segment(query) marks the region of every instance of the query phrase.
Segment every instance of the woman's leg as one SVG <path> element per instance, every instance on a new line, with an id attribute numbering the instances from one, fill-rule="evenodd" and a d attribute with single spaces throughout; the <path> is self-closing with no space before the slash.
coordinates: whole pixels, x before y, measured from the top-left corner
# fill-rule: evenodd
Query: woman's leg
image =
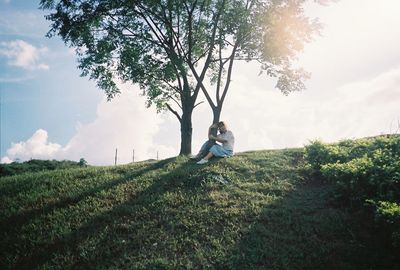
<path id="1" fill-rule="evenodd" d="M 210 152 L 211 152 L 213 156 L 220 157 L 224 157 L 231 156 L 233 155 L 233 151 L 228 150 L 224 149 L 221 145 L 213 145 L 215 146 L 211 147 Z"/>
<path id="2" fill-rule="evenodd" d="M 207 155 L 200 160 L 197 164 L 204 164 L 208 162 L 208 160 L 214 156 L 219 157 L 225 157 L 230 156 L 232 155 L 232 151 L 225 150 L 223 147 L 217 144 L 211 147 L 210 150 Z"/>
<path id="3" fill-rule="evenodd" d="M 214 140 L 207 140 L 202 146 L 197 155 L 196 154 L 196 158 L 202 158 L 209 152 L 211 147 L 216 144 Z"/>
<path id="4" fill-rule="evenodd" d="M 226 152 L 223 148 L 223 147 L 217 144 L 214 144 L 210 149 L 208 153 L 203 159 L 208 160 L 214 156 L 221 157 L 226 155 L 225 151 Z"/>
<path id="5" fill-rule="evenodd" d="M 209 150 L 211 151 L 207 153 L 205 157 L 203 157 L 199 162 L 198 160 L 197 164 L 203 164 L 207 163 L 210 158 L 213 157 L 213 151 L 212 153 L 213 149 L 218 145 L 213 145 Z"/>
<path id="6" fill-rule="evenodd" d="M 202 159 L 207 160 L 208 160 L 213 157 L 213 153 L 211 152 L 210 152 Z"/>

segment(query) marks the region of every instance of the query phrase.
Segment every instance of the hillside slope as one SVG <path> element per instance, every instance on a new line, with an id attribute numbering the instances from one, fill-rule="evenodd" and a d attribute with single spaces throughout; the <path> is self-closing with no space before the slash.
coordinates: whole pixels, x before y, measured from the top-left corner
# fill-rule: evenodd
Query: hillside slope
<path id="1" fill-rule="evenodd" d="M 373 247 L 367 245 L 368 228 L 361 229 L 353 215 L 329 204 L 330 186 L 310 179 L 305 169 L 302 149 L 248 152 L 226 159 L 216 159 L 204 166 L 196 165 L 194 161 L 181 157 L 155 162 L 146 162 L 114 167 L 94 167 L 21 174 L 2 178 L 0 182 L 0 250 L 1 258 L 0 269 L 221 269 L 369 269 L 390 268 L 391 264 Z"/>

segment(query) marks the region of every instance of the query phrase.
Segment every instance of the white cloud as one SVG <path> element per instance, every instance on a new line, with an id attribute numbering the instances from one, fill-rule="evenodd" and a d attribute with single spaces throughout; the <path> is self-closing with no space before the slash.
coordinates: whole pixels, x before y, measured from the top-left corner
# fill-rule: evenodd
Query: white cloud
<path id="1" fill-rule="evenodd" d="M 13 160 L 9 158 L 6 156 L 1 159 L 0 163 L 4 164 L 8 164 L 13 162 Z"/>
<path id="2" fill-rule="evenodd" d="M 41 159 L 50 159 L 54 158 L 57 153 L 61 150 L 61 145 L 53 143 L 48 142 L 48 132 L 42 129 L 38 129 L 27 141 L 12 144 L 12 146 L 7 151 L 7 156 L 3 157 L 1 160 L 2 163 L 10 163 L 11 160 L 28 160 L 32 158 Z"/>
<path id="3" fill-rule="evenodd" d="M 236 75 L 235 83 L 226 102 L 221 119 L 226 121 L 236 137 L 236 152 L 251 150 L 272 149 L 291 147 L 301 147 L 310 140 L 318 138 L 328 142 L 349 138 L 356 138 L 394 132 L 393 121 L 397 122 L 400 118 L 398 103 L 400 99 L 400 68 L 383 73 L 372 79 L 347 84 L 323 93 L 313 90 L 296 93 L 286 96 L 269 86 L 261 86 L 265 79 L 255 76 Z M 161 116 L 156 114 L 154 109 L 144 108 L 144 98 L 139 96 L 133 87 L 124 86 L 123 94 L 109 103 L 105 99 L 98 105 L 96 118 L 93 122 L 79 125 L 76 133 L 65 146 L 48 142 L 47 131 L 39 130 L 27 141 L 13 144 L 1 161 L 5 163 L 18 158 L 23 161 L 31 158 L 79 160 L 83 156 L 90 164 L 103 165 L 110 165 L 114 163 L 115 148 L 118 148 L 118 164 L 128 163 L 132 161 L 132 150 L 135 149 L 135 160 L 155 159 L 158 151 L 160 159 L 178 155 L 180 141 L 179 124 L 173 116 Z M 204 104 L 194 111 L 193 152 L 197 151 L 206 138 L 208 126 L 212 118 L 208 106 Z M 318 100 L 313 99 L 314 95 L 319 95 Z"/>
<path id="4" fill-rule="evenodd" d="M 396 125 L 400 118 L 400 110 L 397 103 L 400 99 L 400 68 L 398 64 L 400 57 L 399 49 L 400 43 L 400 22 L 397 11 L 400 5 L 396 0 L 383 1 L 377 5 L 375 1 L 367 0 L 362 6 L 356 1 L 340 1 L 327 7 L 315 6 L 307 11 L 313 16 L 320 17 L 324 25 L 322 35 L 306 47 L 300 58 L 299 64 L 312 73 L 311 79 L 306 83 L 308 90 L 284 96 L 275 88 L 273 80 L 264 76 L 257 76 L 259 70 L 255 65 L 238 63 L 234 68 L 233 80 L 223 110 L 221 119 L 227 120 L 236 136 L 236 151 L 291 147 L 299 147 L 308 142 L 309 139 L 320 138 L 327 141 L 335 141 L 345 138 L 352 138 L 396 132 Z M 208 108 L 200 108 L 194 116 L 201 125 L 203 138 L 207 127 L 203 122 L 202 117 L 207 119 L 207 125 L 211 119 Z"/>
<path id="5" fill-rule="evenodd" d="M 360 81 L 350 82 L 338 86 L 324 85 L 285 96 L 274 88 L 274 80 L 261 76 L 257 76 L 257 68 L 250 65 L 235 67 L 234 79 L 222 111 L 221 120 L 225 120 L 235 135 L 236 139 L 235 151 L 239 152 L 251 150 L 274 149 L 293 147 L 300 147 L 312 140 L 318 138 L 328 142 L 396 132 L 397 124 L 400 119 L 400 110 L 398 104 L 400 97 L 400 67 L 384 72 L 374 77 Z M 193 134 L 192 153 L 196 152 L 207 138 L 207 131 L 212 119 L 209 106 L 205 103 L 196 108 L 193 114 Z M 180 140 L 179 126 L 174 116 L 165 119 L 159 131 L 154 137 L 157 142 L 168 145 L 179 146 Z"/>
<path id="6" fill-rule="evenodd" d="M 88 124 L 84 124 L 79 127 L 76 135 L 69 141 L 64 150 L 70 158 L 77 159 L 84 157 L 90 164 L 113 164 L 115 149 L 118 148 L 118 163 L 127 163 L 132 161 L 133 149 L 135 150 L 135 161 L 151 158 L 155 159 L 159 150 L 159 158 L 166 158 L 177 154 L 177 150 L 173 148 L 155 144 L 153 140 L 154 135 L 159 131 L 159 126 L 162 120 L 156 113 L 154 109 L 146 109 L 144 105 L 144 98 L 138 95 L 138 90 L 133 87 L 122 86 L 123 90 L 121 95 L 108 102 L 104 99 L 98 106 L 96 120 Z"/>
<path id="7" fill-rule="evenodd" d="M 300 65 L 312 72 L 312 78 L 307 82 L 308 90 L 284 96 L 274 88 L 274 83 L 270 78 L 258 77 L 258 69 L 250 64 L 235 64 L 233 80 L 223 108 L 221 119 L 226 120 L 236 137 L 236 152 L 249 150 L 294 147 L 300 147 L 311 139 L 320 138 L 326 141 L 335 141 L 346 138 L 355 138 L 395 132 L 400 118 L 400 110 L 398 104 L 400 97 L 400 68 L 398 64 L 400 60 L 400 22 L 398 14 L 399 0 L 388 0 L 379 2 L 367 0 L 360 5 L 359 1 L 340 1 L 327 7 L 319 7 L 312 11 L 313 15 L 320 17 L 325 26 L 322 36 L 306 47 L 305 52 L 300 58 Z M 126 91 L 121 96 L 108 103 L 104 100 L 98 105 L 97 118 L 93 122 L 81 125 L 68 143 L 54 152 L 48 151 L 48 157 L 65 158 L 76 160 L 83 157 L 93 164 L 113 164 L 115 148 L 118 148 L 119 163 L 131 162 L 134 147 L 136 160 L 151 158 L 155 158 L 158 150 L 161 158 L 176 155 L 179 149 L 180 138 L 179 125 L 174 116 L 157 116 L 154 109 L 144 109 L 144 99 L 135 95 L 136 91 Z M 206 138 L 207 130 L 212 118 L 209 106 L 205 103 L 196 108 L 193 114 L 193 152 L 197 151 Z M 39 148 L 52 149 L 49 142 L 42 140 Z M 32 153 L 25 144 L 21 143 L 20 153 Z M 18 158 L 8 152 L 3 161 Z M 0 55 L 4 54 L 4 48 L 9 49 L 2 43 L 0 49 Z M 25 158 L 36 157 L 26 154 Z M 15 57 L 9 61 L 17 61 Z"/>
<path id="8" fill-rule="evenodd" d="M 154 109 L 146 109 L 144 105 L 144 98 L 138 95 L 137 89 L 123 85 L 122 94 L 108 103 L 104 97 L 102 102 L 98 105 L 96 118 L 93 122 L 85 124 L 80 124 L 76 133 L 64 147 L 59 145 L 47 142 L 47 132 L 43 130 L 39 130 L 29 139 L 25 142 L 21 142 L 17 144 L 13 144 L 2 161 L 14 160 L 18 158 L 22 161 L 32 158 L 51 159 L 61 159 L 78 160 L 84 157 L 90 164 L 101 165 L 110 165 L 114 163 L 114 159 L 115 149 L 118 148 L 118 164 L 122 164 L 132 162 L 133 148 L 135 152 L 135 161 L 150 159 L 156 159 L 158 154 L 160 159 L 178 155 L 178 150 L 174 147 L 158 144 L 154 142 L 154 137 L 159 131 L 159 126 L 163 120 L 156 113 Z"/>
<path id="9" fill-rule="evenodd" d="M 398 15 L 400 8 L 400 1 L 396 0 L 377 1 L 372 0 L 356 1 L 338 1 L 327 6 L 311 4 L 305 9 L 310 16 L 318 17 L 323 24 L 322 34 L 305 47 L 305 51 L 300 58 L 301 65 L 312 72 L 315 80 L 319 85 L 326 84 L 341 84 L 347 81 L 359 80 L 368 77 L 376 76 L 383 71 L 387 70 L 398 64 L 400 60 L 400 54 L 398 49 L 400 45 L 400 20 Z"/>
<path id="10" fill-rule="evenodd" d="M 0 55 L 9 59 L 8 64 L 14 66 L 20 67 L 24 69 L 31 70 L 41 69 L 46 70 L 50 69 L 48 65 L 40 62 L 40 58 L 43 54 L 47 53 L 48 49 L 47 47 L 38 48 L 22 40 L 14 40 L 16 41 L 4 42 L 0 42 Z"/>
<path id="11" fill-rule="evenodd" d="M 225 106 L 223 118 L 230 122 L 237 139 L 237 151 L 274 148 L 301 147 L 311 139 L 319 138 L 326 141 L 336 141 L 347 138 L 356 138 L 394 132 L 393 122 L 400 118 L 400 109 L 398 105 L 400 98 L 400 67 L 381 74 L 374 78 L 363 81 L 349 83 L 320 93 L 318 89 L 294 93 L 288 96 L 284 96 L 277 90 L 272 91 L 262 90 L 263 79 L 255 76 L 236 76 L 236 86 L 232 90 Z"/>

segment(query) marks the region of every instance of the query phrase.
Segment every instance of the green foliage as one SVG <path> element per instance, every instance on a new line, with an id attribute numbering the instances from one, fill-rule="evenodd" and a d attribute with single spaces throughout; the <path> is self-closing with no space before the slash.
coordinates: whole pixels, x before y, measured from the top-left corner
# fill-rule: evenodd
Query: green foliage
<path id="1" fill-rule="evenodd" d="M 235 60 L 257 61 L 269 76 L 278 78 L 277 88 L 286 94 L 292 91 L 304 89 L 303 81 L 309 76 L 303 70 L 292 67 L 291 63 L 304 46 L 320 30 L 320 23 L 307 19 L 302 8 L 306 0 L 296 1 L 285 0 L 275 1 L 214 0 L 210 1 L 175 0 L 161 1 L 104 1 L 98 0 L 68 1 L 40 0 L 40 7 L 51 12 L 46 18 L 52 22 L 48 36 L 59 35 L 67 45 L 76 48 L 83 76 L 90 76 L 107 95 L 110 99 L 120 92 L 115 82 L 119 79 L 138 84 L 148 99 L 147 105 L 154 105 L 160 110 L 168 108 L 167 104 L 175 101 L 180 104 L 181 110 L 193 110 L 199 91 L 207 77 L 211 83 L 216 82 L 218 95 L 215 106 L 221 107 L 229 85 L 232 65 Z M 211 95 L 212 90 L 203 90 Z M 226 90 L 219 90 L 226 86 Z"/>
<path id="2" fill-rule="evenodd" d="M 390 238 L 388 242 L 391 242 L 395 247 L 400 248 L 400 203 L 385 201 L 379 201 L 367 200 L 368 204 L 372 205 L 375 211 L 375 220 L 379 227 L 383 230 L 391 232 L 390 234 Z"/>
<path id="3" fill-rule="evenodd" d="M 344 141 L 337 144 L 328 145 L 317 141 L 306 147 L 305 152 L 305 156 L 314 172 L 314 174 L 329 182 L 334 183 L 335 187 L 334 198 L 338 201 L 353 208 L 361 208 L 365 210 L 365 202 L 378 202 L 373 204 L 375 207 L 375 215 L 379 221 L 398 225 L 398 220 L 400 217 L 398 210 L 398 205 L 400 202 L 400 136 L 394 135 L 392 136 L 382 136 L 353 141 Z M 392 229 L 388 231 L 393 235 L 394 244 L 398 246 L 398 240 L 399 231 L 394 229 L 397 226 L 388 226 Z"/>
<path id="4" fill-rule="evenodd" d="M 335 163 L 336 161 L 340 162 L 345 160 L 348 154 L 342 150 L 345 148 L 336 147 L 332 145 L 327 145 L 319 141 L 313 141 L 310 145 L 306 146 L 305 151 L 305 157 L 308 161 L 316 173 L 320 172 L 322 165 L 330 163 Z"/>
<path id="5" fill-rule="evenodd" d="M 305 153 L 306 158 L 316 173 L 320 173 L 324 179 L 335 182 L 340 190 L 339 192 L 342 198 L 362 205 L 366 198 L 377 200 L 385 200 L 396 201 L 400 200 L 400 136 L 380 136 L 380 137 L 364 139 L 353 141 L 344 141 L 337 144 L 328 145 L 318 141 L 306 146 Z"/>
<path id="6" fill-rule="evenodd" d="M 61 161 L 53 160 L 41 160 L 33 159 L 22 163 L 14 162 L 10 164 L 0 164 L 0 176 L 7 176 L 24 173 L 29 173 L 47 170 L 65 169 L 78 167 L 81 166 L 87 166 L 87 162 L 82 158 L 79 162 L 77 162 L 66 160 Z"/>
<path id="7" fill-rule="evenodd" d="M 342 200 L 349 200 L 352 204 L 355 202 L 359 204 L 365 201 L 366 198 L 370 198 L 374 193 L 374 187 L 369 184 L 370 170 L 373 166 L 372 161 L 366 156 L 360 158 L 356 158 L 344 163 L 340 163 L 340 162 L 324 164 L 321 168 L 322 175 L 327 179 L 333 182 L 336 182 L 337 188 L 337 196 Z"/>
<path id="8" fill-rule="evenodd" d="M 99 88 L 104 90 L 109 100 L 120 93 L 117 82 L 121 81 L 137 84 L 146 98 L 146 106 L 156 106 L 157 112 L 168 110 L 176 116 L 181 125 L 181 154 L 191 154 L 191 143 L 192 113 L 197 104 L 198 93 L 202 91 L 213 112 L 213 123 L 218 122 L 224 102 L 232 80 L 232 69 L 235 61 L 254 61 L 260 65 L 260 71 L 277 80 L 276 87 L 285 94 L 304 89 L 304 82 L 310 75 L 302 69 L 294 67 L 292 62 L 296 60 L 296 56 L 319 30 L 321 25 L 315 20 L 311 21 L 304 13 L 303 6 L 307 0 L 281 0 L 277 1 L 263 0 L 252 1 L 246 0 L 180 0 L 154 1 L 146 0 L 124 1 L 84 0 L 79 1 L 41 0 L 40 7 L 50 12 L 45 18 L 51 22 L 48 38 L 58 34 L 67 45 L 75 48 L 82 74 L 96 81 Z"/>
<path id="9" fill-rule="evenodd" d="M 84 167 L 86 167 L 88 165 L 87 161 L 83 158 L 81 158 L 79 162 L 79 166 Z"/>

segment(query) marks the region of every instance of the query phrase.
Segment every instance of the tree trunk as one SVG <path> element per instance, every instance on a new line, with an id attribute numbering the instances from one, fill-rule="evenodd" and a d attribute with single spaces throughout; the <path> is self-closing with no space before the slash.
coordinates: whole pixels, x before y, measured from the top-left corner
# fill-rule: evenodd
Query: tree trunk
<path id="1" fill-rule="evenodd" d="M 214 108 L 213 111 L 213 123 L 218 123 L 220 120 L 220 118 L 222 107 L 218 107 L 218 106 Z"/>
<path id="2" fill-rule="evenodd" d="M 181 124 L 181 144 L 180 155 L 189 155 L 191 154 L 192 140 L 192 122 L 191 115 L 192 117 L 192 112 L 186 112 L 184 111 L 182 115 Z"/>

